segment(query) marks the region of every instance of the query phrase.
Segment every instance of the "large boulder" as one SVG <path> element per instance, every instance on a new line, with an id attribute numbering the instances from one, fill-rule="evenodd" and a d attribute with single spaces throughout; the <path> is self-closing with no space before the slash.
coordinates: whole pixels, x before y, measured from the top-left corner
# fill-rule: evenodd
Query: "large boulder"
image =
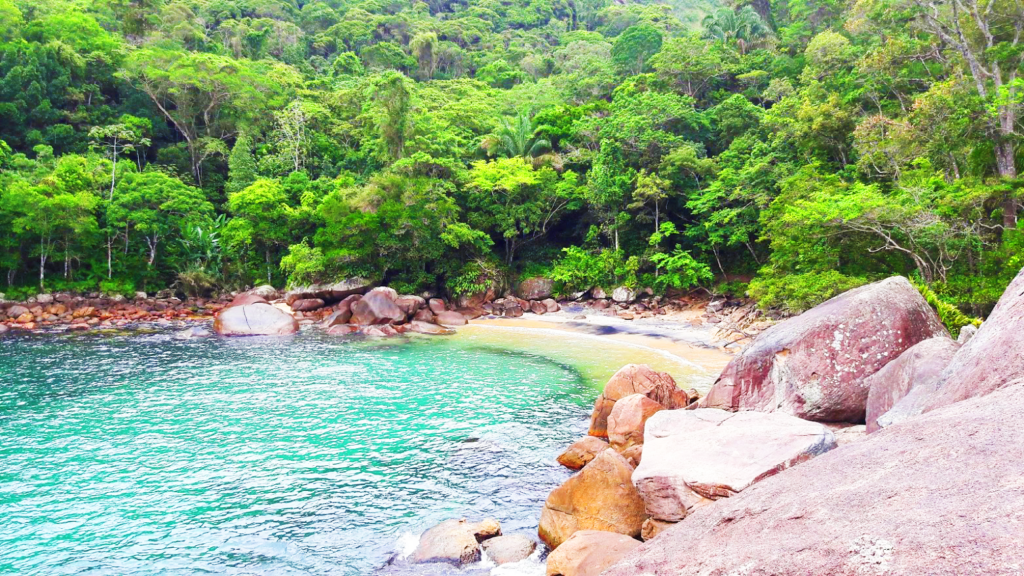
<path id="1" fill-rule="evenodd" d="M 621 399 L 634 394 L 641 394 L 669 409 L 682 408 L 688 405 L 691 397 L 688 392 L 678 388 L 672 376 L 663 372 L 658 372 L 645 365 L 628 364 L 613 375 L 596 401 L 591 420 L 589 434 L 594 436 L 608 438 L 607 421 L 616 402 Z"/>
<path id="2" fill-rule="evenodd" d="M 453 519 L 445 521 L 422 534 L 417 547 L 408 559 L 414 563 L 424 563 L 443 562 L 461 566 L 479 561 L 481 557 L 481 549 L 479 543 L 487 539 L 500 535 L 500 526 L 498 522 L 490 519 L 477 523 L 469 523 L 465 519 L 457 520 Z"/>
<path id="3" fill-rule="evenodd" d="M 918 386 L 933 393 L 942 371 L 946 368 L 961 345 L 948 337 L 941 336 L 923 341 L 913 346 L 866 380 L 869 390 L 866 412 L 866 429 L 869 434 L 883 427 L 890 425 L 921 413 L 923 407 L 920 402 L 907 402 L 898 410 L 891 410 Z M 911 406 L 917 405 L 916 409 Z"/>
<path id="4" fill-rule="evenodd" d="M 535 277 L 526 279 L 519 283 L 515 291 L 517 297 L 526 300 L 542 300 L 551 296 L 554 284 L 551 279 L 540 277 Z"/>
<path id="5" fill-rule="evenodd" d="M 551 548 L 557 548 L 575 532 L 582 530 L 604 530 L 638 538 L 643 522 L 646 518 L 643 501 L 630 480 L 633 469 L 623 457 L 611 448 L 598 455 L 579 472 L 549 494 L 541 513 L 538 531 L 540 538 Z"/>
<path id="6" fill-rule="evenodd" d="M 597 437 L 588 435 L 572 444 L 561 454 L 557 457 L 557 461 L 568 468 L 574 470 L 578 470 L 583 468 L 599 454 L 609 448 L 609 443 Z"/>
<path id="7" fill-rule="evenodd" d="M 787 574 L 919 576 L 923 575 L 1005 575 L 1021 573 L 1021 544 L 1024 540 L 1024 494 L 1021 465 L 1024 460 L 1024 381 L 1018 380 L 989 395 L 947 406 L 876 433 L 776 475 L 731 498 L 702 508 L 604 573 L 608 576 L 782 575 Z"/>
<path id="8" fill-rule="evenodd" d="M 241 293 L 234 297 L 227 307 L 242 306 L 252 304 L 263 303 L 265 304 L 269 302 L 262 296 L 248 292 Z"/>
<path id="9" fill-rule="evenodd" d="M 781 411 L 806 419 L 827 422 L 863 422 L 868 393 L 867 378 L 918 342 L 948 334 L 935 313 L 916 289 L 903 276 L 891 278 L 848 291 L 798 316 L 775 325 L 760 334 L 743 352 L 729 363 L 702 402 L 702 407 L 736 410 Z"/>
<path id="10" fill-rule="evenodd" d="M 644 501 L 647 513 L 657 519 L 665 521 L 681 521 L 694 508 L 710 501 L 733 496 L 758 481 L 835 448 L 835 436 L 825 426 L 779 413 L 747 412 L 734 413 L 716 409 L 660 411 L 647 421 L 642 461 L 631 478 Z"/>
<path id="11" fill-rule="evenodd" d="M 266 303 L 255 303 L 226 308 L 219 313 L 214 322 L 214 329 L 218 334 L 226 336 L 249 336 L 264 335 L 275 336 L 295 334 L 298 330 L 299 326 L 295 318 L 283 311 Z"/>
<path id="12" fill-rule="evenodd" d="M 644 442 L 645 424 L 651 416 L 664 409 L 664 406 L 642 394 L 635 394 L 626 397 L 616 402 L 607 420 L 608 424 L 607 428 L 610 445 L 620 453 L 629 448 Z"/>
<path id="13" fill-rule="evenodd" d="M 355 324 L 362 325 L 386 324 L 404 321 L 407 316 L 386 293 L 376 292 L 371 292 L 351 304 L 352 315 L 350 321 Z"/>
<path id="14" fill-rule="evenodd" d="M 395 301 L 396 305 L 408 316 L 413 316 L 418 311 L 426 306 L 426 300 L 419 296 L 413 295 L 400 295 Z"/>
<path id="15" fill-rule="evenodd" d="M 270 285 L 261 285 L 249 290 L 248 293 L 259 296 L 269 301 L 279 298 L 279 291 Z"/>
<path id="16" fill-rule="evenodd" d="M 612 295 L 612 300 L 618 303 L 626 303 L 633 302 L 636 298 L 636 292 L 628 287 L 621 286 L 614 289 Z"/>
<path id="17" fill-rule="evenodd" d="M 1023 268 L 1007 288 L 990 315 L 976 332 L 955 355 L 940 377 L 938 390 L 926 407 L 927 411 L 970 398 L 988 394 L 1024 376 L 1024 274 Z"/>
<path id="18" fill-rule="evenodd" d="M 561 546 L 548 556 L 546 567 L 546 576 L 598 576 L 606 569 L 640 546 L 640 542 L 627 536 L 610 532 L 591 530 L 583 530 L 575 533 Z"/>
<path id="19" fill-rule="evenodd" d="M 285 294 L 285 300 L 290 306 L 295 300 L 317 298 L 329 302 L 336 302 L 352 294 L 363 294 L 373 286 L 373 282 L 364 278 L 355 277 L 328 284 L 319 284 L 301 287 L 294 287 Z"/>
<path id="20" fill-rule="evenodd" d="M 498 566 L 521 561 L 527 559 L 535 551 L 537 544 L 533 539 L 521 534 L 513 534 L 491 538 L 483 541 L 481 545 L 488 558 Z"/>
<path id="21" fill-rule="evenodd" d="M 294 301 L 291 305 L 292 309 L 297 312 L 314 311 L 323 308 L 325 304 L 324 300 L 317 298 L 313 298 L 311 299 L 302 299 Z"/>
<path id="22" fill-rule="evenodd" d="M 460 313 L 455 311 L 442 311 L 444 312 L 437 313 L 435 317 L 435 322 L 439 325 L 447 327 L 461 326 L 467 324 L 466 317 Z"/>

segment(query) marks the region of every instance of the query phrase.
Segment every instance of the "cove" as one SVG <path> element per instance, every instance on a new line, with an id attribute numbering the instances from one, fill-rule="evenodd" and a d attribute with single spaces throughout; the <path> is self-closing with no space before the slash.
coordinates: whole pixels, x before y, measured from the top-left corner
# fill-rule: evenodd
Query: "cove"
<path id="1" fill-rule="evenodd" d="M 570 474 L 553 460 L 568 443 L 584 433 L 593 398 L 609 375 L 628 361 L 650 363 L 679 377 L 681 385 L 706 384 L 709 375 L 695 366 L 656 351 L 564 333 L 477 328 L 453 336 L 390 341 L 356 341 L 305 332 L 292 338 L 177 341 L 164 334 L 16 337 L 0 341 L 0 571 L 27 574 L 371 574 L 388 560 L 401 540 L 449 517 L 499 518 L 505 532 L 533 533 L 545 495 Z"/>

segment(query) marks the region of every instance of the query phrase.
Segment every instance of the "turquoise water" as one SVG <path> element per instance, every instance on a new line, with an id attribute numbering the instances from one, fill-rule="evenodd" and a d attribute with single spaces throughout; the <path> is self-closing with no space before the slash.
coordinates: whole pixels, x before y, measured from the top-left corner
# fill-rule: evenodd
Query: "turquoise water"
<path id="1" fill-rule="evenodd" d="M 438 521 L 454 517 L 497 517 L 506 532 L 533 533 L 545 494 L 569 475 L 553 461 L 561 449 L 584 432 L 596 385 L 575 367 L 538 354 L 464 337 L 428 337 L 402 341 L 360 342 L 304 333 L 293 338 L 175 341 L 166 335 L 17 337 L 0 340 L 0 572 L 29 574 L 371 574 L 389 559 L 403 534 L 416 534 Z"/>

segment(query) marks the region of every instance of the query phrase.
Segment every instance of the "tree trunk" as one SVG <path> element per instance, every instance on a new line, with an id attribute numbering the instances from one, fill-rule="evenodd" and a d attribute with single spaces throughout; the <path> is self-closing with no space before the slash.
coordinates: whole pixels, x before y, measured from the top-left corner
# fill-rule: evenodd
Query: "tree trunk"
<path id="1" fill-rule="evenodd" d="M 1004 180 L 1012 180 L 1017 178 L 1017 172 L 1015 164 L 1015 149 L 1012 142 L 1008 140 L 997 142 L 995 149 L 997 168 L 1000 177 Z M 1017 212 L 1019 208 L 1018 202 L 1011 190 L 1007 195 L 1002 204 L 1003 210 L 1003 226 L 1007 229 L 1015 229 L 1017 225 Z"/>
<path id="2" fill-rule="evenodd" d="M 270 255 L 270 251 L 268 247 L 265 251 L 265 259 L 267 275 L 267 283 L 272 284 L 271 276 Z"/>
<path id="3" fill-rule="evenodd" d="M 108 202 L 112 202 L 112 199 L 114 191 L 116 174 L 117 154 L 117 141 L 115 136 L 114 145 L 112 149 L 112 164 L 111 185 Z"/>

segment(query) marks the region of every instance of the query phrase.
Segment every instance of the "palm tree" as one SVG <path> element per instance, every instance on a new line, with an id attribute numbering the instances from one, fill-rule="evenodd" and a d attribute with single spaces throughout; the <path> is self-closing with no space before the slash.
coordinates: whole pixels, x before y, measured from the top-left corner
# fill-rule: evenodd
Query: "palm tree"
<path id="1" fill-rule="evenodd" d="M 721 9 L 715 13 L 707 15 L 703 21 L 706 37 L 728 43 L 735 43 L 741 55 L 746 54 L 747 50 L 761 44 L 772 37 L 771 30 L 760 16 L 751 6 L 748 5 L 737 11 L 726 8 Z"/>
<path id="2" fill-rule="evenodd" d="M 536 137 L 532 125 L 532 119 L 524 112 L 519 112 L 514 118 L 502 118 L 496 131 L 485 137 L 481 145 L 491 156 L 498 155 L 508 157 L 521 157 L 525 159 L 532 158 L 542 151 L 551 147 L 550 142 L 545 139 Z"/>

